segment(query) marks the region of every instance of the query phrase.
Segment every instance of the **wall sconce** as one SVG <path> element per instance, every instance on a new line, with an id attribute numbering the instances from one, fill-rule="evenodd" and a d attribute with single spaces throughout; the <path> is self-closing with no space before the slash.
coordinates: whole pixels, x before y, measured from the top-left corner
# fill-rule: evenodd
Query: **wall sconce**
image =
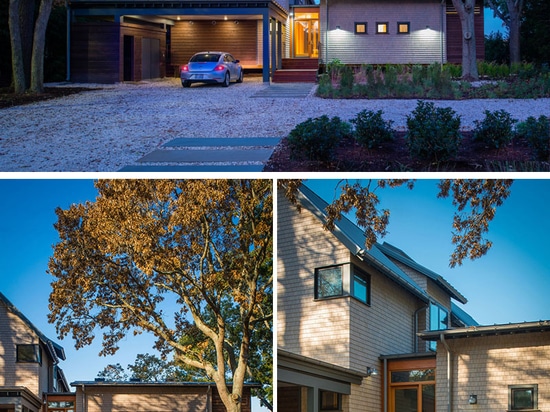
<path id="1" fill-rule="evenodd" d="M 237 21 L 236 19 L 234 22 L 235 25 L 238 25 L 239 23 L 238 19 Z"/>
<path id="2" fill-rule="evenodd" d="M 194 23 L 194 22 L 190 20 L 189 23 L 191 25 L 195 24 Z"/>
<path id="3" fill-rule="evenodd" d="M 211 23 L 212 25 L 216 25 L 218 23 L 214 20 L 212 20 Z"/>
<path id="4" fill-rule="evenodd" d="M 428 25 L 426 25 L 426 30 L 430 30 L 430 26 Z"/>
<path id="5" fill-rule="evenodd" d="M 336 28 L 336 30 L 341 30 L 341 26 L 337 25 Z"/>
<path id="6" fill-rule="evenodd" d="M 476 395 L 473 394 L 469 396 L 469 401 L 468 399 L 469 404 L 474 405 L 472 404 L 477 404 L 477 395 Z"/>
<path id="7" fill-rule="evenodd" d="M 376 368 L 367 367 L 367 377 L 373 376 L 377 376 L 378 374 L 378 372 Z"/>

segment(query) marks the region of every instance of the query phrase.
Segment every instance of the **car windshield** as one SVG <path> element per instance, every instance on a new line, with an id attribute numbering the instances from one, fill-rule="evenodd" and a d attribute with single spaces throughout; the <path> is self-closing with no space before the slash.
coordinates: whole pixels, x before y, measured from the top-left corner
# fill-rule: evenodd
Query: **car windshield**
<path id="1" fill-rule="evenodd" d="M 202 54 L 197 54 L 192 57 L 190 61 L 191 62 L 210 62 L 210 63 L 219 61 L 220 55 L 221 54 L 209 54 L 204 53 Z"/>

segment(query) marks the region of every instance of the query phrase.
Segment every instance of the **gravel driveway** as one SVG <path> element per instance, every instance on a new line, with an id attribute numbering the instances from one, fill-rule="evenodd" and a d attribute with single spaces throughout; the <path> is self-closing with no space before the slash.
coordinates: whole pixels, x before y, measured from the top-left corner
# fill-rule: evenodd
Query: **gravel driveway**
<path id="1" fill-rule="evenodd" d="M 33 104 L 0 110 L 0 171 L 53 171 L 112 172 L 130 164 L 174 138 L 183 137 L 283 137 L 297 124 L 309 118 L 326 114 L 348 120 L 364 109 L 383 110 L 385 119 L 393 119 L 395 128 L 405 128 L 406 116 L 416 108 L 416 100 L 326 100 L 315 97 L 312 92 L 307 98 L 251 98 L 256 94 L 269 86 L 261 81 L 261 77 L 248 77 L 243 84 L 232 84 L 227 88 L 198 84 L 188 89 L 182 89 L 179 79 L 166 79 L 136 84 L 88 85 L 102 89 Z M 473 128 L 473 121 L 482 119 L 484 110 L 504 109 L 521 121 L 529 116 L 550 115 L 550 99 L 530 100 L 494 100 L 438 101 L 439 106 L 452 107 L 461 115 L 463 128 Z"/>

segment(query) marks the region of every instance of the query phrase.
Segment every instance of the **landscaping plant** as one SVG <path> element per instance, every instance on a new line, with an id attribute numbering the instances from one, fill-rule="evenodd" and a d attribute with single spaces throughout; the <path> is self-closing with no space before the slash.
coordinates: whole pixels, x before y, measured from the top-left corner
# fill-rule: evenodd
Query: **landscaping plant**
<path id="1" fill-rule="evenodd" d="M 333 158 L 335 150 L 342 138 L 351 135 L 351 127 L 349 123 L 342 121 L 337 115 L 331 119 L 325 114 L 317 118 L 310 118 L 296 126 L 290 133 L 287 139 L 292 159 L 303 159 L 321 161 L 329 161 Z"/>
<path id="2" fill-rule="evenodd" d="M 393 121 L 385 121 L 382 117 L 382 109 L 376 112 L 364 110 L 357 114 L 355 118 L 351 119 L 350 122 L 355 125 L 354 136 L 358 143 L 367 149 L 371 149 L 385 142 L 393 140 L 394 132 L 392 128 Z"/>
<path id="3" fill-rule="evenodd" d="M 546 161 L 550 160 L 550 118 L 542 115 L 537 119 L 531 116 L 527 118 L 525 122 L 519 123 L 516 129 L 518 136 L 526 139 L 533 153 L 535 160 L 542 161 Z"/>
<path id="4" fill-rule="evenodd" d="M 461 120 L 454 110 L 450 108 L 436 108 L 433 102 L 429 102 L 419 101 L 415 110 L 407 118 L 407 124 L 408 128 L 407 137 L 409 150 L 412 157 L 436 163 L 440 163 L 448 160 L 454 157 L 457 153 L 459 148 L 461 136 L 459 129 Z"/>
<path id="5" fill-rule="evenodd" d="M 499 149 L 505 146 L 511 142 L 514 136 L 514 132 L 513 127 L 517 120 L 512 118 L 510 114 L 504 110 L 500 110 L 492 112 L 486 110 L 484 111 L 485 117 L 482 121 L 474 121 L 475 126 L 473 135 L 474 139 L 492 148 Z"/>

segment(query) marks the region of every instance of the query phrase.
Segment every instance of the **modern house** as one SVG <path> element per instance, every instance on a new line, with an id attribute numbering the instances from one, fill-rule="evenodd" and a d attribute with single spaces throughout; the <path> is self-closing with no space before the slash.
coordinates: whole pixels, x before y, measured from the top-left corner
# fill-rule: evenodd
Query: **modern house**
<path id="1" fill-rule="evenodd" d="M 313 73 L 313 80 L 319 66 L 336 59 L 346 64 L 376 64 L 397 63 L 430 64 L 434 62 L 461 62 L 462 34 L 459 20 L 450 0 L 408 0 L 404 1 L 360 0 L 321 0 L 319 5 L 310 0 L 160 0 L 68 0 L 68 79 L 73 81 L 110 83 L 124 81 L 133 81 L 178 75 L 180 66 L 186 63 L 195 52 L 209 50 L 223 50 L 231 53 L 240 61 L 244 68 L 261 70 L 264 82 L 279 78 L 285 82 L 284 71 Z M 483 2 L 478 0 L 475 9 L 475 30 L 479 59 L 484 58 L 483 33 Z"/>
<path id="2" fill-rule="evenodd" d="M 36 412 L 43 411 L 43 403 L 48 393 L 64 393 L 70 390 L 62 371 L 58 366 L 61 360 L 65 360 L 65 354 L 63 348 L 48 338 L 29 321 L 1 292 L 0 295 L 0 412 Z"/>
<path id="3" fill-rule="evenodd" d="M 0 295 L 0 412 L 122 412 L 161 411 L 176 412 L 183 411 L 226 412 L 214 382 L 142 382 L 138 381 L 116 382 L 99 379 L 92 381 L 79 381 L 69 384 L 76 390 L 72 393 L 62 371 L 58 366 L 60 360 L 66 360 L 63 348 L 42 334 L 1 292 Z M 251 412 L 251 389 L 260 387 L 259 384 L 245 383 L 241 405 L 243 412 Z"/>
<path id="4" fill-rule="evenodd" d="M 458 306 L 468 300 L 441 276 L 418 263 L 401 250 L 384 242 L 366 251 L 364 232 L 346 218 L 337 222 L 334 231 L 324 230 L 326 202 L 303 184 L 298 193 L 299 211 L 281 194 L 278 198 L 277 309 L 277 399 L 279 411 L 295 412 L 342 411 L 346 412 L 373 411 L 393 412 L 481 410 L 485 411 L 544 410 L 550 408 L 550 322 L 541 322 L 487 327 L 481 326 Z"/>

